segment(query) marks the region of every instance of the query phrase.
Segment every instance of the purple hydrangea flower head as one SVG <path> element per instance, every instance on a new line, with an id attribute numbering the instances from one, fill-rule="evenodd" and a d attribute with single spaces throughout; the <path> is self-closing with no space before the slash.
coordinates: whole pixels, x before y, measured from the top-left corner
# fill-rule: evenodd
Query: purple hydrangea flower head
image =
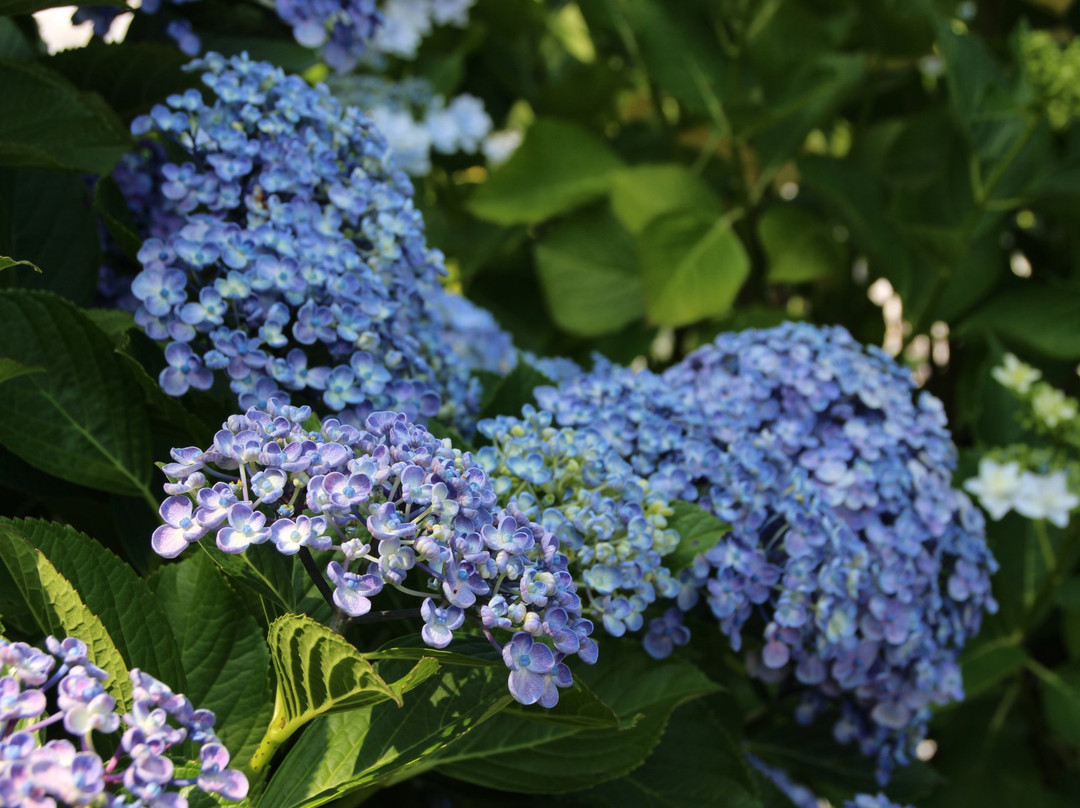
<path id="1" fill-rule="evenodd" d="M 580 598 L 557 536 L 514 504 L 500 510 L 491 479 L 470 454 L 458 451 L 400 413 L 378 411 L 369 415 L 358 428 L 330 418 L 311 430 L 309 407 L 293 407 L 273 397 L 264 409 L 252 408 L 227 420 L 209 448 L 174 450 L 171 468 L 191 483 L 188 491 L 168 497 L 161 513 L 168 523 L 156 531 L 153 546 L 172 558 L 203 536 L 214 532 L 219 548 L 230 553 L 258 551 L 256 545 L 267 544 L 286 556 L 299 555 L 308 569 L 319 569 L 311 553 L 320 553 L 328 581 L 323 591 L 342 619 L 361 619 L 372 610 L 372 600 L 387 587 L 422 599 L 420 635 L 427 645 L 444 648 L 472 611 L 500 650 L 491 630 L 533 636 L 554 662 L 542 672 L 555 678 L 521 686 L 519 694 L 551 707 L 571 676 L 563 660 L 575 653 L 590 664 L 597 658 L 591 622 L 582 618 Z M 155 733 L 152 715 L 138 720 L 144 734 Z"/>
<path id="2" fill-rule="evenodd" d="M 75 638 L 46 638 L 47 653 L 0 637 L 0 805 L 48 808 L 57 805 L 92 805 L 112 808 L 136 805 L 186 807 L 185 795 L 192 785 L 232 801 L 241 801 L 248 793 L 248 782 L 241 772 L 228 768 L 229 755 L 213 732 L 214 716 L 207 710 L 194 710 L 186 698 L 136 668 L 130 671 L 133 702 L 131 711 L 121 716 L 103 686 L 109 676 L 86 657 L 86 644 Z M 198 780 L 177 778 L 174 760 L 184 760 L 177 745 L 187 740 L 199 745 L 202 773 Z M 107 763 L 94 751 L 93 733 L 110 734 L 123 726 L 121 745 Z M 45 740 L 44 729 L 51 725 L 61 726 L 79 745 L 64 737 Z M 47 681 L 35 674 L 25 676 L 26 669 L 38 671 L 56 670 Z M 54 704 L 57 712 L 46 715 L 47 706 Z"/>

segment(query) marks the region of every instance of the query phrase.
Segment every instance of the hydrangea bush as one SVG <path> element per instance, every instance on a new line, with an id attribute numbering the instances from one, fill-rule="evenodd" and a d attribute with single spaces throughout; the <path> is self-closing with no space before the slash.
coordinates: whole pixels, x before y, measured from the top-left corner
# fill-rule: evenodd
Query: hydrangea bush
<path id="1" fill-rule="evenodd" d="M 0 805 L 312 808 L 317 805 L 618 805 L 1057 806 L 1075 802 L 1080 655 L 1076 571 L 1080 560 L 1076 308 L 1073 166 L 1080 157 L 1069 91 L 1073 21 L 1063 4 L 865 4 L 522 0 L 208 0 L 77 7 L 75 16 L 124 39 L 55 52 L 29 16 L 49 2 L 12 0 L 0 9 L 5 122 L 0 128 L 0 651 Z"/>

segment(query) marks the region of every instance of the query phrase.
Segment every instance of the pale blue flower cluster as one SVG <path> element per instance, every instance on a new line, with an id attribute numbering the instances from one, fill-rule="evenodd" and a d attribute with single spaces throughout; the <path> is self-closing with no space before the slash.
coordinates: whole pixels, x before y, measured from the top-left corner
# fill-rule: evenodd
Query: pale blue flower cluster
<path id="1" fill-rule="evenodd" d="M 470 614 L 510 667 L 509 690 L 520 703 L 553 706 L 572 678 L 564 659 L 575 654 L 589 664 L 597 658 L 591 622 L 581 617 L 581 603 L 556 534 L 514 505 L 500 510 L 491 481 L 473 459 L 395 412 L 373 412 L 359 429 L 328 418 L 317 431 L 308 429 L 310 407 L 294 408 L 272 398 L 266 407 L 230 417 L 207 450 L 192 447 L 172 450 L 173 462 L 162 467 L 169 480 L 160 513 L 165 524 L 153 532 L 152 547 L 169 559 L 210 533 L 222 551 L 241 554 L 253 545 L 271 544 L 284 555 L 322 553 L 335 607 L 351 619 L 370 612 L 372 598 L 388 587 L 423 599 L 421 636 L 426 644 L 443 649 Z M 494 630 L 512 633 L 505 645 L 494 640 Z"/>
<path id="2" fill-rule="evenodd" d="M 431 152 L 442 154 L 464 153 L 477 154 L 494 126 L 480 99 L 470 94 L 460 94 L 448 100 L 436 92 L 425 79 L 416 78 L 394 81 L 379 75 L 352 75 L 331 82 L 332 91 L 345 102 L 360 107 L 371 119 L 390 144 L 396 165 L 412 176 L 423 176 L 431 173 Z"/>
<path id="3" fill-rule="evenodd" d="M 109 675 L 89 661 L 86 644 L 74 637 L 59 641 L 50 636 L 46 641 L 47 651 L 0 637 L 0 805 L 4 808 L 48 808 L 55 805 L 139 808 L 188 808 L 185 795 L 192 786 L 230 801 L 241 801 L 248 793 L 248 779 L 239 771 L 228 768 L 231 756 L 212 730 L 216 719 L 209 710 L 195 709 L 189 700 L 138 668 L 130 671 L 133 700 L 130 712 L 119 714 L 115 700 L 102 685 Z M 198 745 L 199 774 L 180 778 L 175 764 L 185 742 Z M 108 735 L 123 730 L 116 752 L 105 761 L 95 750 L 92 734 Z M 68 737 L 56 737 L 60 726 Z M 43 740 L 48 726 L 52 740 Z"/>
<path id="4" fill-rule="evenodd" d="M 511 335 L 500 326 L 490 312 L 460 294 L 446 293 L 435 297 L 429 301 L 431 312 L 441 320 L 440 329 L 448 352 L 452 353 L 463 365 L 472 371 L 484 371 L 501 375 L 507 374 L 516 366 L 518 359 Z"/>
<path id="5" fill-rule="evenodd" d="M 666 500 L 650 491 L 647 482 L 634 473 L 629 464 L 612 451 L 604 439 L 595 430 L 552 426 L 552 414 L 526 406 L 520 418 L 505 416 L 479 422 L 477 430 L 492 442 L 477 452 L 476 458 L 489 474 L 497 496 L 509 498 L 516 506 L 560 537 L 561 544 L 579 578 L 585 599 L 584 614 L 599 619 L 608 633 L 615 637 L 642 629 L 645 609 L 659 598 L 675 598 L 680 586 L 662 560 L 678 546 L 679 536 L 667 526 L 667 519 L 673 512 Z M 684 645 L 689 635 L 677 634 Z"/>
<path id="6" fill-rule="evenodd" d="M 276 0 L 274 7 L 279 18 L 292 29 L 296 42 L 306 47 L 321 49 L 322 59 L 337 72 L 347 72 L 356 67 L 383 21 L 374 0 Z M 121 6 L 92 6 L 77 9 L 72 16 L 72 23 L 93 22 L 95 36 L 105 36 L 117 15 L 132 10 Z M 188 20 L 177 18 L 169 21 L 166 30 L 184 54 L 195 56 L 201 51 L 201 42 Z M 183 5 L 197 0 L 142 0 L 137 12 L 148 14 L 158 13 L 164 4 Z"/>
<path id="7" fill-rule="evenodd" d="M 437 27 L 450 25 L 462 28 L 468 24 L 468 13 L 476 0 L 384 0 L 381 5 L 383 23 L 376 35 L 372 44 L 373 53 L 411 60 L 415 58 L 421 42 Z"/>
<path id="8" fill-rule="evenodd" d="M 393 168 L 386 143 L 355 108 L 343 108 L 322 85 L 316 88 L 265 63 L 213 55 L 192 63 L 216 100 L 207 104 L 196 90 L 175 96 L 132 124 L 136 135 L 154 135 L 185 156 L 172 162 L 149 155 L 140 172 L 125 163 L 118 175 L 149 235 L 138 255 L 143 268 L 131 286 L 139 304 L 135 319 L 151 338 L 168 342 L 161 387 L 172 395 L 210 387 L 215 376 L 224 376 L 244 408 L 285 389 L 356 424 L 373 411 L 391 409 L 406 412 L 412 420 L 435 415 L 452 422 L 475 408 L 480 388 L 446 340 L 446 323 L 432 305 L 441 296 L 442 254 L 427 248 L 408 177 Z"/>
<path id="9" fill-rule="evenodd" d="M 925 729 L 931 706 L 963 698 L 957 653 L 979 627 L 984 613 L 996 610 L 988 579 L 997 566 L 985 545 L 982 516 L 964 494 L 951 488 L 955 455 L 940 403 L 927 394 L 917 396 L 908 374 L 879 349 L 864 349 L 842 329 L 789 324 L 770 330 L 725 334 L 662 374 L 636 373 L 601 362 L 589 375 L 536 393 L 561 424 L 587 425 L 603 434 L 648 479 L 651 488 L 672 497 L 694 500 L 732 527 L 715 546 L 684 573 L 680 605 L 689 609 L 701 592 L 736 650 L 750 619 L 763 614 L 764 622 L 752 624 L 764 644 L 751 650 L 752 669 L 769 680 L 791 676 L 810 688 L 799 718 L 809 719 L 825 704 L 839 699 L 843 713 L 834 730 L 840 741 L 857 741 L 864 753 L 876 757 L 882 780 L 896 762 L 906 762 Z"/>

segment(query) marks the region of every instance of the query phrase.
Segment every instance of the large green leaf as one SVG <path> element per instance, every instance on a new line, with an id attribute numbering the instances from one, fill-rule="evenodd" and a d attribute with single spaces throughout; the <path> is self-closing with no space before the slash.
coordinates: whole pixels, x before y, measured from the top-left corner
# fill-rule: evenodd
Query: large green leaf
<path id="1" fill-rule="evenodd" d="M 62 51 L 52 58 L 51 65 L 80 90 L 98 92 L 124 120 L 148 111 L 156 103 L 163 102 L 168 95 L 199 86 L 199 73 L 185 71 L 181 68 L 191 59 L 169 43 L 130 42 L 109 44 L 96 39 L 86 47 Z"/>
<path id="2" fill-rule="evenodd" d="M 551 119 L 540 119 L 530 128 L 523 143 L 508 161 L 492 173 L 489 179 L 476 190 L 468 205 L 471 212 L 479 218 L 502 224 L 536 223 L 577 207 L 606 193 L 610 185 L 610 173 L 622 165 L 621 160 L 596 136 L 572 123 Z"/>
<path id="3" fill-rule="evenodd" d="M 972 313 L 957 329 L 957 335 L 962 337 L 981 332 L 993 332 L 1006 341 L 1024 346 L 1056 359 L 1073 360 L 1080 358 L 1080 328 L 1076 327 L 1080 319 L 1080 291 L 1066 287 L 1024 285 L 996 295 Z"/>
<path id="4" fill-rule="evenodd" d="M 37 64 L 23 61 L 0 60 L 0 86 L 4 87 L 4 115 L 0 122 L 0 165 L 78 170 L 106 174 L 131 144 L 131 138 L 115 113 L 97 95 L 80 92 L 61 75 Z"/>
<path id="5" fill-rule="evenodd" d="M 583 214 L 564 220 L 553 226 L 534 246 L 537 270 L 552 319 L 564 330 L 582 336 L 597 336 L 615 332 L 643 316 L 644 308 L 632 239 L 605 207 L 597 207 Z"/>
<path id="6" fill-rule="evenodd" d="M 155 595 L 171 622 L 173 632 L 180 647 L 187 679 L 185 694 L 198 706 L 213 711 L 217 719 L 215 730 L 236 760 L 245 764 L 254 752 L 271 718 L 273 693 L 270 677 L 270 656 L 262 629 L 248 613 L 243 599 L 228 583 L 216 566 L 201 553 L 176 564 L 167 565 L 155 578 Z"/>
<path id="7" fill-rule="evenodd" d="M 676 531 L 680 538 L 678 546 L 672 554 L 664 557 L 664 564 L 673 572 L 678 572 L 690 566 L 696 557 L 710 550 L 730 529 L 730 525 L 723 522 L 697 504 L 680 500 L 675 500 L 670 503 L 675 513 L 668 519 L 668 526 Z"/>
<path id="8" fill-rule="evenodd" d="M 263 548 L 253 548 L 241 554 L 226 554 L 218 548 L 212 535 L 207 535 L 198 545 L 222 571 L 268 601 L 281 612 L 293 610 L 302 598 L 306 588 L 300 582 L 308 580 L 297 558 L 274 552 L 260 552 Z"/>
<path id="9" fill-rule="evenodd" d="M 178 691 L 184 692 L 186 684 L 179 651 L 168 620 L 161 606 L 145 582 L 130 567 L 93 539 L 68 526 L 34 519 L 18 520 L 0 519 L 0 527 L 18 535 L 41 552 L 75 588 L 83 602 L 101 621 L 129 667 L 137 667 L 162 680 Z"/>
<path id="10" fill-rule="evenodd" d="M 511 702 L 506 683 L 505 668 L 484 666 L 445 668 L 411 692 L 401 709 L 389 702 L 317 719 L 306 729 L 275 772 L 261 803 L 279 808 L 309 808 L 326 803 L 357 789 L 400 781 L 431 767 L 441 752 L 467 740 L 472 731 Z M 403 663 L 389 663 L 401 669 Z"/>
<path id="11" fill-rule="evenodd" d="M 644 228 L 639 237 L 638 247 L 646 309 L 650 321 L 657 325 L 678 327 L 727 313 L 749 275 L 751 261 L 727 218 L 718 219 L 695 213 L 674 213 L 657 218 Z"/>
<path id="12" fill-rule="evenodd" d="M 571 798 L 571 802 L 596 807 L 623 808 L 630 806 L 648 806 L 658 808 L 699 808 L 703 806 L 723 806 L 727 808 L 758 808 L 762 805 L 751 769 L 743 752 L 711 708 L 710 699 L 703 699 L 683 706 L 674 711 L 660 743 L 640 767 L 621 778 L 611 781 Z"/>
<path id="13" fill-rule="evenodd" d="M 533 793 L 558 793 L 579 790 L 623 775 L 640 765 L 657 745 L 672 710 L 682 703 L 719 689 L 696 668 L 678 659 L 655 660 L 631 643 L 608 643 L 603 646 L 597 667 L 575 666 L 573 675 L 582 679 L 596 695 L 614 711 L 620 720 L 620 729 L 584 729 L 542 721 L 523 721 L 521 712 L 496 716 L 441 756 L 439 771 L 458 779 L 508 791 L 520 790 L 524 782 Z"/>
<path id="14" fill-rule="evenodd" d="M 132 702 L 132 689 L 128 674 L 128 667 L 103 623 L 86 605 L 70 582 L 62 576 L 43 554 L 5 524 L 0 524 L 0 562 L 5 565 L 22 599 L 28 608 L 41 632 L 62 639 L 69 636 L 78 638 L 86 644 L 90 660 L 110 674 L 106 686 L 122 711 L 130 709 Z"/>
<path id="15" fill-rule="evenodd" d="M 817 216 L 804 209 L 790 205 L 775 205 L 766 209 L 758 221 L 758 235 L 767 260 L 766 278 L 771 283 L 798 283 L 819 280 L 844 270 L 845 251 L 832 234 L 832 229 Z"/>
<path id="16" fill-rule="evenodd" d="M 20 271 L 3 280 L 18 288 L 51 291 L 80 305 L 90 304 L 96 292 L 97 277 L 102 263 L 99 223 L 92 208 L 92 194 L 83 176 L 76 173 L 33 169 L 9 169 L 0 169 L 0 252 L 31 261 L 43 270 L 41 274 Z"/>
<path id="17" fill-rule="evenodd" d="M 148 424 L 144 409 L 131 405 L 142 398 L 138 386 L 115 353 L 108 337 L 72 305 L 47 293 L 9 291 L 0 294 L 0 356 L 33 367 L 43 367 L 45 372 L 22 376 L 4 383 L 5 416 L 0 422 L 0 442 L 29 463 L 58 477 L 97 489 L 124 494 L 138 494 L 154 503 L 147 486 L 152 468 Z"/>
<path id="18" fill-rule="evenodd" d="M 392 685 L 384 681 L 369 661 L 342 637 L 323 625 L 301 615 L 285 614 L 271 624 L 267 640 L 276 677 L 276 691 L 273 714 L 264 742 L 252 763 L 256 770 L 264 766 L 273 750 L 309 722 L 324 715 L 367 707 L 389 699 L 400 707 L 404 690 L 414 687 L 437 670 L 439 664 L 430 658 L 422 658 L 410 672 Z"/>
<path id="19" fill-rule="evenodd" d="M 613 172 L 611 190 L 611 207 L 616 216 L 626 229 L 636 235 L 652 220 L 664 214 L 679 211 L 690 211 L 719 216 L 722 212 L 722 202 L 707 183 L 684 166 L 676 163 L 635 166 Z"/>

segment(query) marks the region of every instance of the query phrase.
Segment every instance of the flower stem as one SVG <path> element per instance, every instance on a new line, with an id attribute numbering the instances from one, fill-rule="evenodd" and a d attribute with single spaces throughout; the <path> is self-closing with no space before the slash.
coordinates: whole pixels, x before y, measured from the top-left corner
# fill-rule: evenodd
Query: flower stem
<path id="1" fill-rule="evenodd" d="M 316 563 L 309 549 L 305 547 L 301 547 L 298 554 L 305 569 L 313 581 L 314 584 L 324 599 L 331 607 L 336 609 L 333 599 L 333 592 Z"/>

